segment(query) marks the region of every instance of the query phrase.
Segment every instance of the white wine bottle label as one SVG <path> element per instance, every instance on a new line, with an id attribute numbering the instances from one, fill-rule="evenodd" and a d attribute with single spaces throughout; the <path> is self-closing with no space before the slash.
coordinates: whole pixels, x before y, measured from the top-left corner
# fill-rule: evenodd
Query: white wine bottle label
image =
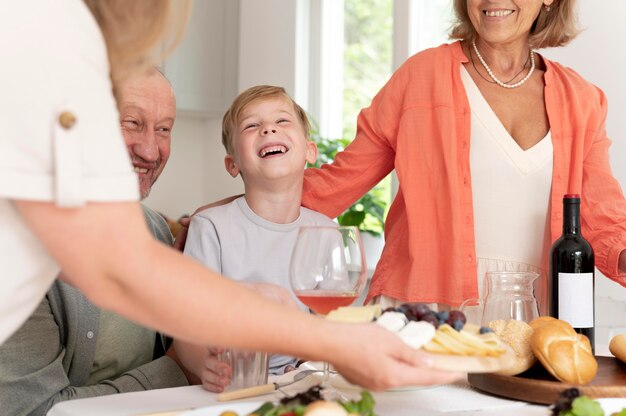
<path id="1" fill-rule="evenodd" d="M 558 318 L 567 322 L 574 328 L 589 328 L 594 326 L 593 318 L 594 314 L 593 283 L 593 273 L 559 273 L 558 278 Z"/>

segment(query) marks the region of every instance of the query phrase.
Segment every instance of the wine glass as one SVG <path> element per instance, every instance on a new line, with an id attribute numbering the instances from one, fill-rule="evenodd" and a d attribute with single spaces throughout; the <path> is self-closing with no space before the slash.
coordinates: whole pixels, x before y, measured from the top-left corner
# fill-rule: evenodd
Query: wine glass
<path id="1" fill-rule="evenodd" d="M 292 254 L 290 266 L 290 285 L 297 298 L 318 315 L 325 315 L 338 307 L 351 305 L 361 293 L 366 283 L 367 277 L 367 271 L 362 241 L 358 228 L 354 226 L 305 226 L 300 228 L 296 243 Z M 327 397 L 333 395 L 342 396 L 329 383 L 329 364 L 324 361 L 322 387 Z"/>

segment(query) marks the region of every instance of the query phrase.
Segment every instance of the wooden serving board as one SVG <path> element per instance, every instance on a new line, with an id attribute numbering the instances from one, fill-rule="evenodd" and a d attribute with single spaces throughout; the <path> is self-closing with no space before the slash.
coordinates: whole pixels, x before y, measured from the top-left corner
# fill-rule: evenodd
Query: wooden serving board
<path id="1" fill-rule="evenodd" d="M 598 373 L 592 382 L 584 386 L 560 382 L 547 372 L 539 362 L 529 370 L 517 376 L 505 376 L 493 374 L 468 374 L 468 380 L 470 385 L 485 392 L 508 398 L 521 400 L 534 403 L 549 404 L 556 402 L 561 391 L 573 387 L 578 388 L 583 394 L 592 398 L 609 397 L 626 397 L 626 364 L 613 357 L 596 357 L 598 364 Z"/>

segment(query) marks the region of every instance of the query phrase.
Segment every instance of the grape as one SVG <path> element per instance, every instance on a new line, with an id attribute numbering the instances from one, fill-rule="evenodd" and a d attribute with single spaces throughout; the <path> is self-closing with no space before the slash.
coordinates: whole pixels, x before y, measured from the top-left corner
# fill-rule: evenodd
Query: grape
<path id="1" fill-rule="evenodd" d="M 570 388 L 565 390 L 564 390 L 560 393 L 560 397 L 567 399 L 572 400 L 580 396 L 580 391 L 576 388 Z"/>
<path id="2" fill-rule="evenodd" d="M 284 405 L 296 404 L 307 405 L 314 402 L 322 399 L 322 387 L 319 385 L 314 385 L 304 392 L 299 393 L 293 396 L 287 396 L 281 399 L 280 403 Z"/>
<path id="3" fill-rule="evenodd" d="M 410 309 L 411 309 L 411 305 L 407 303 L 399 305 L 395 309 L 396 311 L 405 315 L 408 321 L 413 321 L 417 320 L 413 315 Z"/>
<path id="4" fill-rule="evenodd" d="M 404 313 L 410 321 L 417 321 L 421 320 L 422 316 L 430 312 L 430 308 L 427 305 L 419 303 L 414 304 L 407 304 L 407 309 Z"/>
<path id="5" fill-rule="evenodd" d="M 420 319 L 414 314 L 413 314 L 411 310 L 409 310 L 405 312 L 405 316 L 407 317 L 408 321 L 419 321 Z"/>
<path id="6" fill-rule="evenodd" d="M 412 304 L 410 310 L 413 315 L 419 320 L 425 315 L 432 312 L 430 308 L 425 304 L 422 303 Z"/>
<path id="7" fill-rule="evenodd" d="M 456 330 L 459 331 L 463 330 L 464 324 L 460 319 L 456 319 L 451 326 Z"/>
<path id="8" fill-rule="evenodd" d="M 431 312 L 428 313 L 422 316 L 420 320 L 426 322 L 431 323 L 437 329 L 439 325 L 439 321 L 435 313 L 431 311 Z"/>
<path id="9" fill-rule="evenodd" d="M 444 323 L 448 320 L 450 314 L 449 311 L 441 311 L 437 313 L 437 317 L 440 325 Z"/>
<path id="10" fill-rule="evenodd" d="M 482 326 L 479 330 L 479 333 L 482 334 L 493 332 L 493 331 L 490 327 L 486 327 Z"/>
<path id="11" fill-rule="evenodd" d="M 556 403 L 551 406 L 551 415 L 554 416 L 559 416 L 562 412 L 566 412 L 570 410 L 571 410 L 571 401 L 567 400 L 568 399 L 560 398 Z"/>
<path id="12" fill-rule="evenodd" d="M 576 388 L 571 388 L 562 391 L 559 398 L 556 403 L 551 406 L 552 416 L 558 416 L 562 412 L 566 412 L 572 409 L 572 401 L 580 396 L 580 391 Z"/>
<path id="13" fill-rule="evenodd" d="M 453 310 L 451 311 L 450 312 L 449 317 L 446 322 L 453 327 L 456 320 L 460 320 L 464 325 L 466 322 L 466 318 L 462 311 L 457 310 Z"/>
<path id="14" fill-rule="evenodd" d="M 407 303 L 405 303 L 400 305 L 395 308 L 395 311 L 402 313 L 406 313 L 409 309 L 411 305 Z"/>

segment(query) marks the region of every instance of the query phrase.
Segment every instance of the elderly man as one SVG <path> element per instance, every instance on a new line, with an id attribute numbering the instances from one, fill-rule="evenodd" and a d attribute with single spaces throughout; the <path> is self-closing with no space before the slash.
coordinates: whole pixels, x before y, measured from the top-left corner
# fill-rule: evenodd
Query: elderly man
<path id="1" fill-rule="evenodd" d="M 27 322 L 0 349 L 0 399 L 3 414 L 18 415 L 45 415 L 51 406 L 61 401 L 116 393 L 188 385 L 187 374 L 179 365 L 165 337 L 148 328 L 142 327 L 113 313 L 102 310 L 90 302 L 81 292 L 57 279 L 45 298 Z M 145 198 L 165 166 L 170 154 L 170 140 L 176 114 L 174 94 L 168 81 L 157 70 L 129 81 L 122 89 L 121 126 L 130 157 L 138 176 L 141 196 Z M 153 235 L 166 244 L 172 245 L 172 237 L 165 221 L 155 212 L 144 206 L 144 216 Z"/>

